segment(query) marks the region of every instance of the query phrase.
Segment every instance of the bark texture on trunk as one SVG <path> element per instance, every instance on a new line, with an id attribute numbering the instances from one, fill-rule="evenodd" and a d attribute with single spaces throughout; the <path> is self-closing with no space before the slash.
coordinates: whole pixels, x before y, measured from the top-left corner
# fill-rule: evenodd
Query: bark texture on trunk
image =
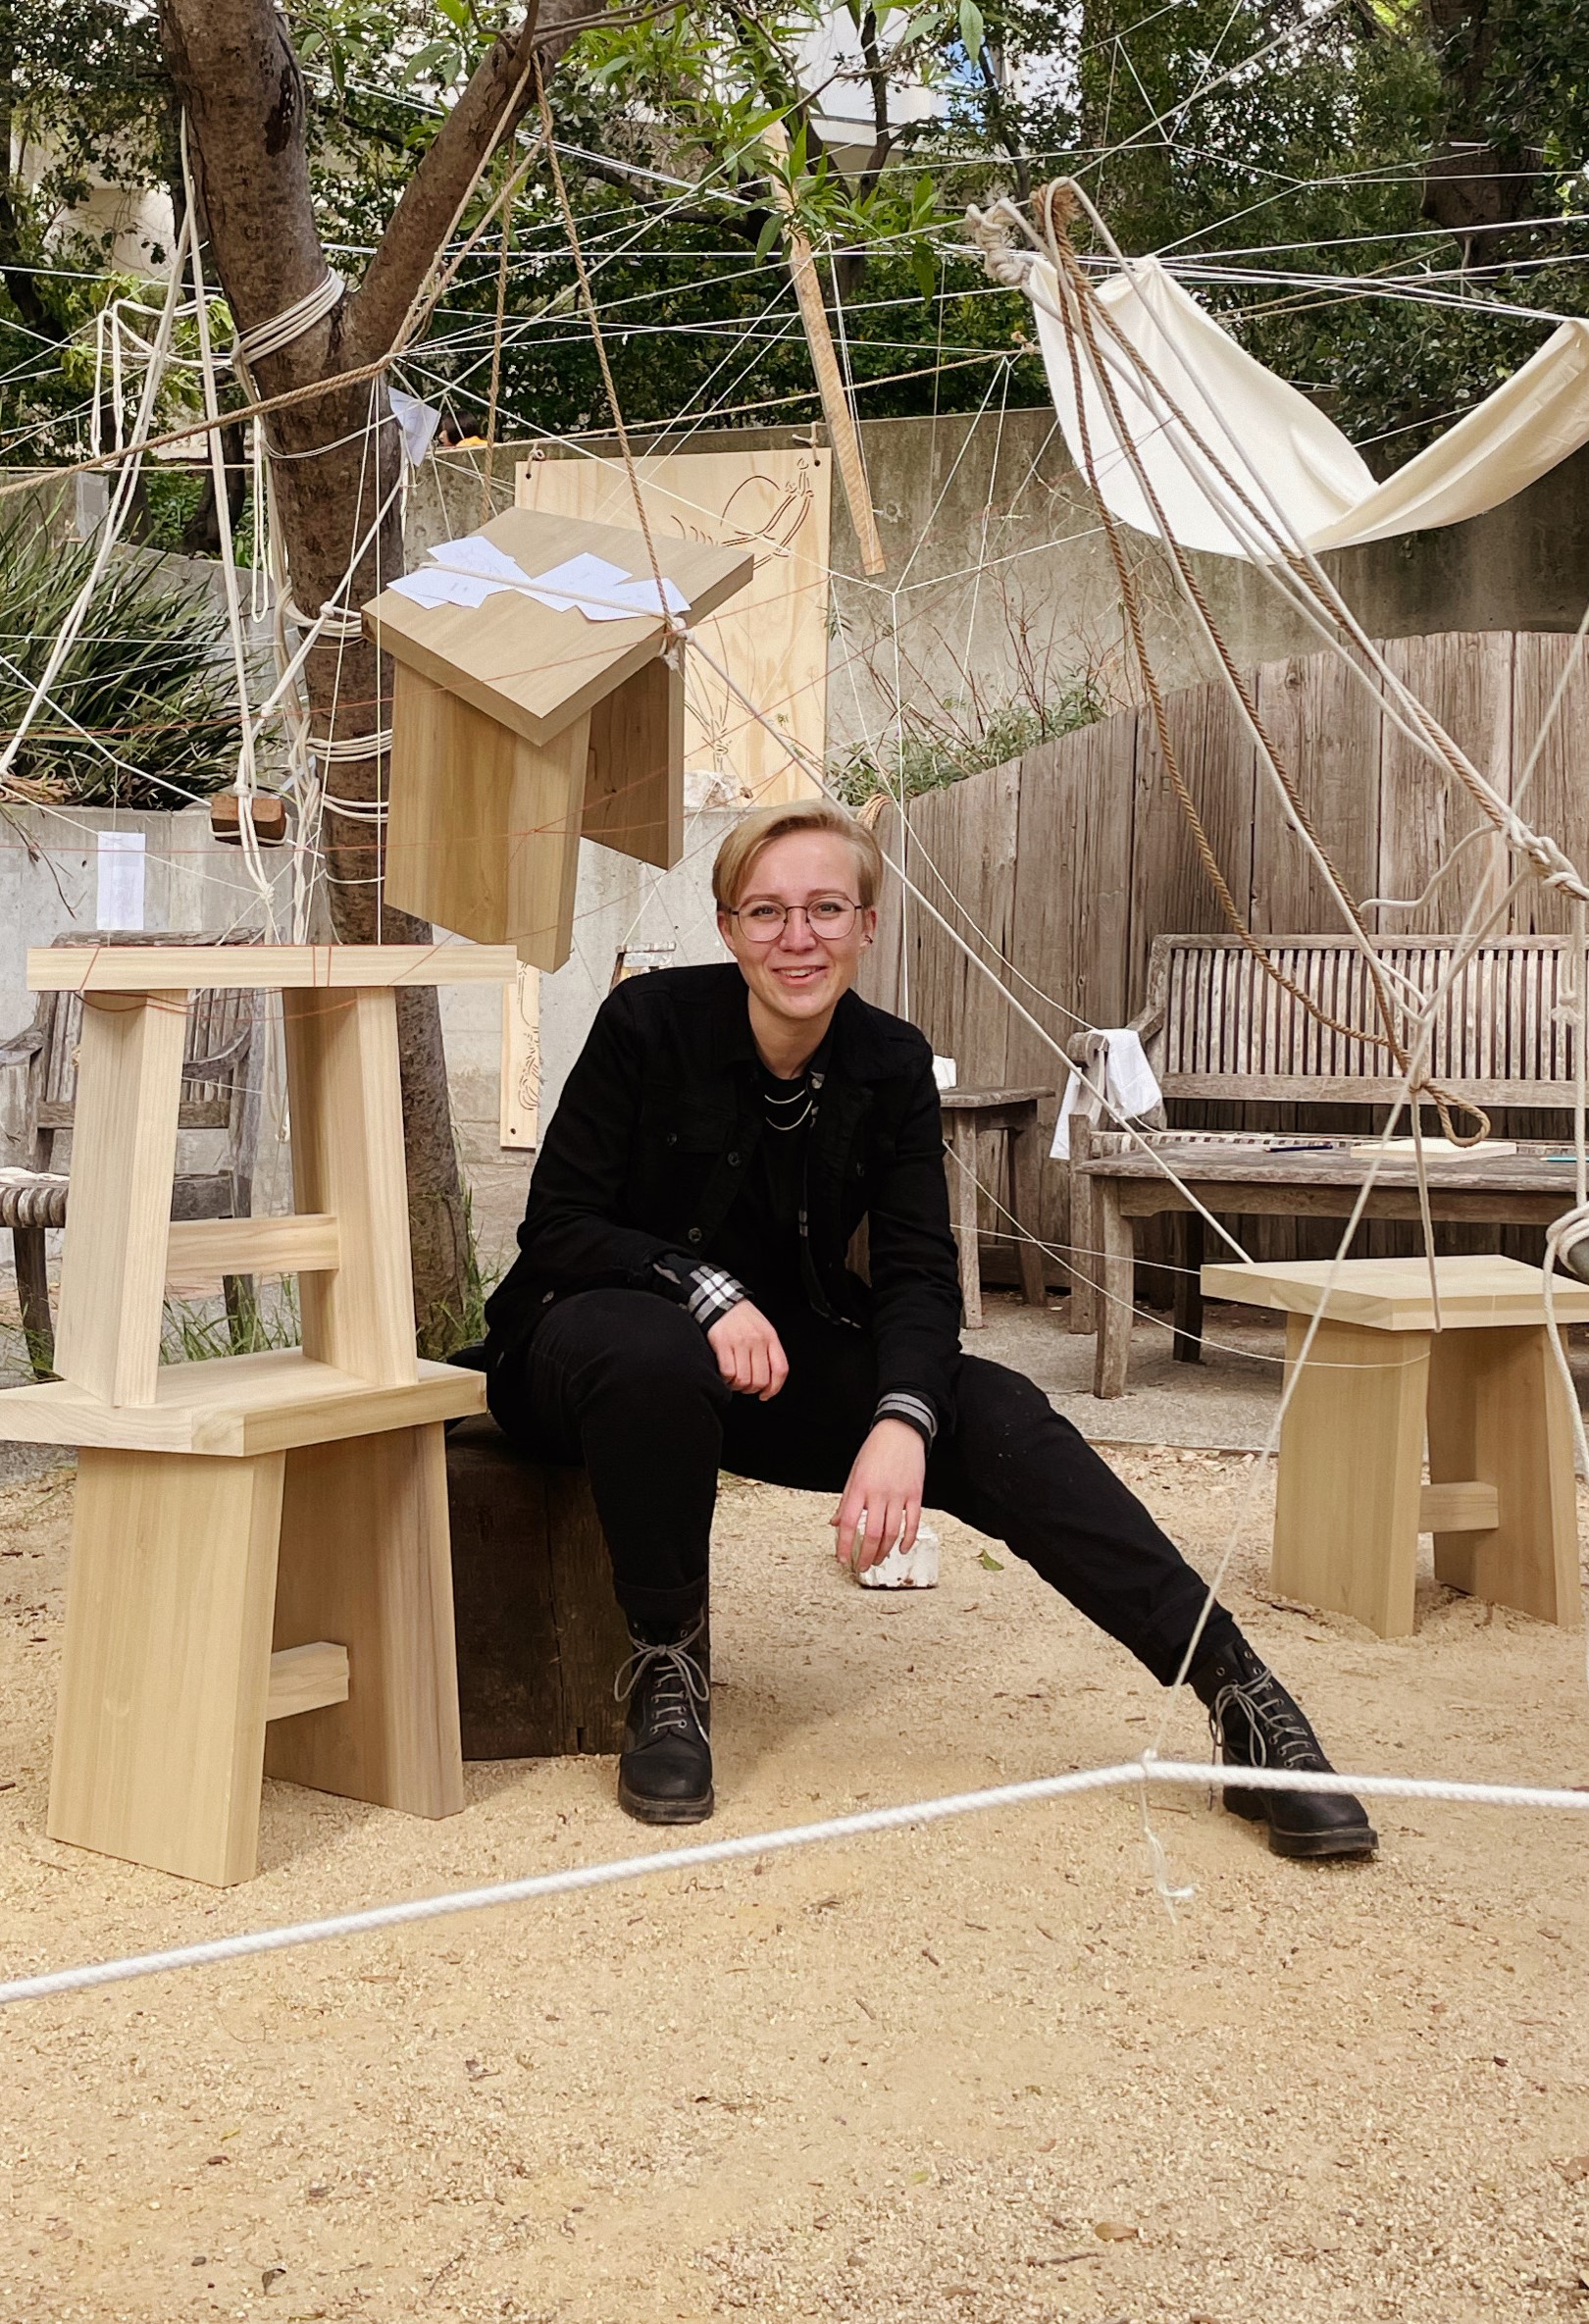
<path id="1" fill-rule="evenodd" d="M 196 195 L 216 273 L 240 332 L 272 320 L 320 287 L 328 268 L 316 226 L 305 152 L 305 90 L 282 16 L 270 0 L 160 0 L 161 32 L 170 69 L 187 115 Z M 407 186 L 358 290 L 347 293 L 321 323 L 252 367 L 261 393 L 276 394 L 370 362 L 393 347 L 481 164 L 535 99 L 532 48 L 546 62 L 561 53 L 584 0 L 554 0 L 492 46 Z M 357 608 L 405 568 L 397 487 L 402 452 L 382 378 L 275 413 L 269 423 L 273 473 L 294 599 L 311 616 L 354 568 L 345 601 Z M 419 988 L 399 995 L 398 1006 L 417 1330 L 422 1354 L 443 1354 L 461 1337 L 468 1239 L 436 992 Z M 390 666 L 364 642 L 313 650 L 305 674 L 314 734 L 342 744 L 368 736 L 369 754 L 332 762 L 326 788 L 334 799 L 365 805 L 382 797 L 384 754 L 376 740 L 390 718 Z M 430 927 L 384 905 L 384 836 L 380 825 L 327 809 L 322 840 L 331 923 L 337 942 L 426 943 Z"/>

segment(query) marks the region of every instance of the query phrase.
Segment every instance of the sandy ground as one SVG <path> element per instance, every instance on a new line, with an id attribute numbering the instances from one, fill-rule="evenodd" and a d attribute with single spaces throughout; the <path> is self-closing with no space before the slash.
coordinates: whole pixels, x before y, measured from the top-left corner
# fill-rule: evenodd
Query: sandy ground
<path id="1" fill-rule="evenodd" d="M 1589 1820 L 1390 1806 L 1376 1866 L 1289 1866 L 1201 1797 L 1154 1800 L 1173 1879 L 1196 1889 L 1173 1926 L 1152 1893 L 1135 1801 L 1119 1796 L 1046 1806 L 24 2006 L 2 2018 L 0 2316 L 10 2319 L 503 2318 L 538 2324 L 675 2324 L 729 2315 L 967 2324 L 1495 2324 L 1589 2316 Z M 1147 1740 L 1161 1698 L 1150 1680 L 1013 1561 L 945 1522 L 945 1586 L 913 1597 L 862 1593 L 832 1570 L 821 1499 L 732 1484 L 722 1502 L 716 1594 L 719 1831 L 736 1832 L 1117 1758 Z M 224 1895 L 51 1844 L 42 1833 L 71 1478 L 59 1471 L 0 1488 L 0 1964 L 18 1972 L 626 1853 L 647 1844 L 615 1808 L 608 1762 L 476 1766 L 465 1814 L 434 1827 L 280 1784 L 267 1787 L 260 1878 Z M 1589 1783 L 1589 1714 L 1580 1639 L 1425 1587 L 1420 1634 L 1397 1645 L 1266 1597 L 1267 1488 L 1256 1489 L 1226 1595 L 1308 1705 L 1343 1765 Z M 1245 1459 L 1134 1451 L 1111 1456 L 1208 1568 L 1254 1484 Z M 1202 1743 L 1190 1707 L 1170 1742 Z"/>

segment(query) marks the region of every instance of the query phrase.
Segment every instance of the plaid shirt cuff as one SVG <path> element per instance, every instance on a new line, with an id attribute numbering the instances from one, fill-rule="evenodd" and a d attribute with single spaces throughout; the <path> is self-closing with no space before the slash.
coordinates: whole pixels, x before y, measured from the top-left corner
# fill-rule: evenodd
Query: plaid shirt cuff
<path id="1" fill-rule="evenodd" d="M 906 1391 L 890 1391 L 880 1399 L 874 1413 L 874 1423 L 885 1419 L 900 1420 L 917 1430 L 930 1450 L 937 1434 L 938 1420 L 933 1408 L 925 1397 Z"/>
<path id="2" fill-rule="evenodd" d="M 743 1285 L 723 1269 L 708 1265 L 693 1268 L 688 1278 L 687 1312 L 706 1332 L 736 1306 L 749 1297 Z"/>

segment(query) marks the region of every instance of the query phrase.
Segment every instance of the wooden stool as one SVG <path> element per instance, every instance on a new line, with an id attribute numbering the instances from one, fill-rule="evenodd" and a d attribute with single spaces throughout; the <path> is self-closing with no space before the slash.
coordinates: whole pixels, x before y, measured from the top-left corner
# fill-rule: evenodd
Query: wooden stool
<path id="1" fill-rule="evenodd" d="M 1385 1637 L 1412 1632 L 1417 1536 L 1433 1533 L 1436 1576 L 1449 1586 L 1572 1628 L 1581 1623 L 1571 1414 L 1546 1333 L 1541 1271 L 1499 1256 L 1438 1258 L 1439 1330 L 1425 1258 L 1341 1262 L 1282 1427 L 1271 1574 L 1277 1592 L 1358 1618 Z M 1266 1265 L 1209 1264 L 1202 1269 L 1204 1294 L 1286 1311 L 1288 1381 L 1332 1265 L 1324 1261 Z M 1555 1310 L 1562 1324 L 1589 1320 L 1589 1289 L 1559 1275 Z M 1426 1426 L 1431 1484 L 1420 1482 Z"/>
<path id="2" fill-rule="evenodd" d="M 536 1465 L 517 1457 L 491 1418 L 484 1417 L 460 1423 L 448 1436 L 446 1459 L 462 1746 L 465 1760 L 506 1759 L 618 1751 L 625 1716 L 614 1696 L 614 1678 L 630 1648 L 627 1626 L 614 1596 L 606 1544 L 584 1471 Z"/>
<path id="3" fill-rule="evenodd" d="M 1042 1250 L 1028 1236 L 1035 1233 L 1039 1214 L 1041 1153 L 1038 1131 L 1038 1106 L 1053 1092 L 1042 1089 L 952 1090 L 941 1093 L 947 1146 L 950 1159 L 948 1173 L 951 1216 L 958 1253 L 965 1326 L 979 1329 L 983 1324 L 978 1220 L 978 1148 L 982 1132 L 1000 1133 L 1006 1148 L 1007 1208 L 1017 1236 L 1015 1250 L 1025 1304 L 1041 1308 L 1047 1305 Z M 998 1191 L 998 1174 L 991 1174 L 991 1185 Z"/>
<path id="4" fill-rule="evenodd" d="M 4 1437 L 80 1447 L 48 1827 L 50 1836 L 221 1885 L 252 1877 L 263 1773 L 434 1818 L 463 1806 L 441 1422 L 484 1406 L 481 1375 L 415 1360 L 395 1005 L 398 985 L 506 980 L 514 955 L 470 948 L 151 948 L 28 954 L 30 985 L 83 994 L 72 1191 L 59 1298 L 56 1382 L 14 1389 L 0 1404 Z M 188 994 L 220 985 L 282 992 L 296 1214 L 170 1222 Z M 300 1277 L 302 1348 L 162 1368 L 159 1353 L 165 1286 L 287 1271 Z"/>

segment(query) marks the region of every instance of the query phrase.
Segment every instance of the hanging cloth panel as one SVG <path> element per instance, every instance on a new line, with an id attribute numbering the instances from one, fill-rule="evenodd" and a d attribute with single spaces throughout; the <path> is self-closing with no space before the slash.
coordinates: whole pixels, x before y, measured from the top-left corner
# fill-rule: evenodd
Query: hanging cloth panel
<path id="1" fill-rule="evenodd" d="M 1118 329 L 1251 499 L 1317 551 L 1461 522 L 1503 503 L 1589 440 L 1589 323 L 1564 323 L 1515 375 L 1389 480 L 1378 484 L 1355 447 L 1316 405 L 1259 363 L 1153 259 L 1142 259 L 1098 284 L 1097 294 Z M 1178 540 L 1189 548 L 1248 558 L 1249 544 L 1223 514 L 1230 492 L 1186 430 L 1140 382 L 1128 356 L 1096 325 L 1096 336 L 1131 441 Z M 1076 342 L 1090 441 L 1100 490 L 1111 512 L 1138 530 L 1158 531 L 1079 332 Z M 1070 349 L 1060 314 L 1073 295 L 1046 261 L 1036 262 L 1027 281 L 1051 391 L 1072 459 L 1086 472 Z"/>

